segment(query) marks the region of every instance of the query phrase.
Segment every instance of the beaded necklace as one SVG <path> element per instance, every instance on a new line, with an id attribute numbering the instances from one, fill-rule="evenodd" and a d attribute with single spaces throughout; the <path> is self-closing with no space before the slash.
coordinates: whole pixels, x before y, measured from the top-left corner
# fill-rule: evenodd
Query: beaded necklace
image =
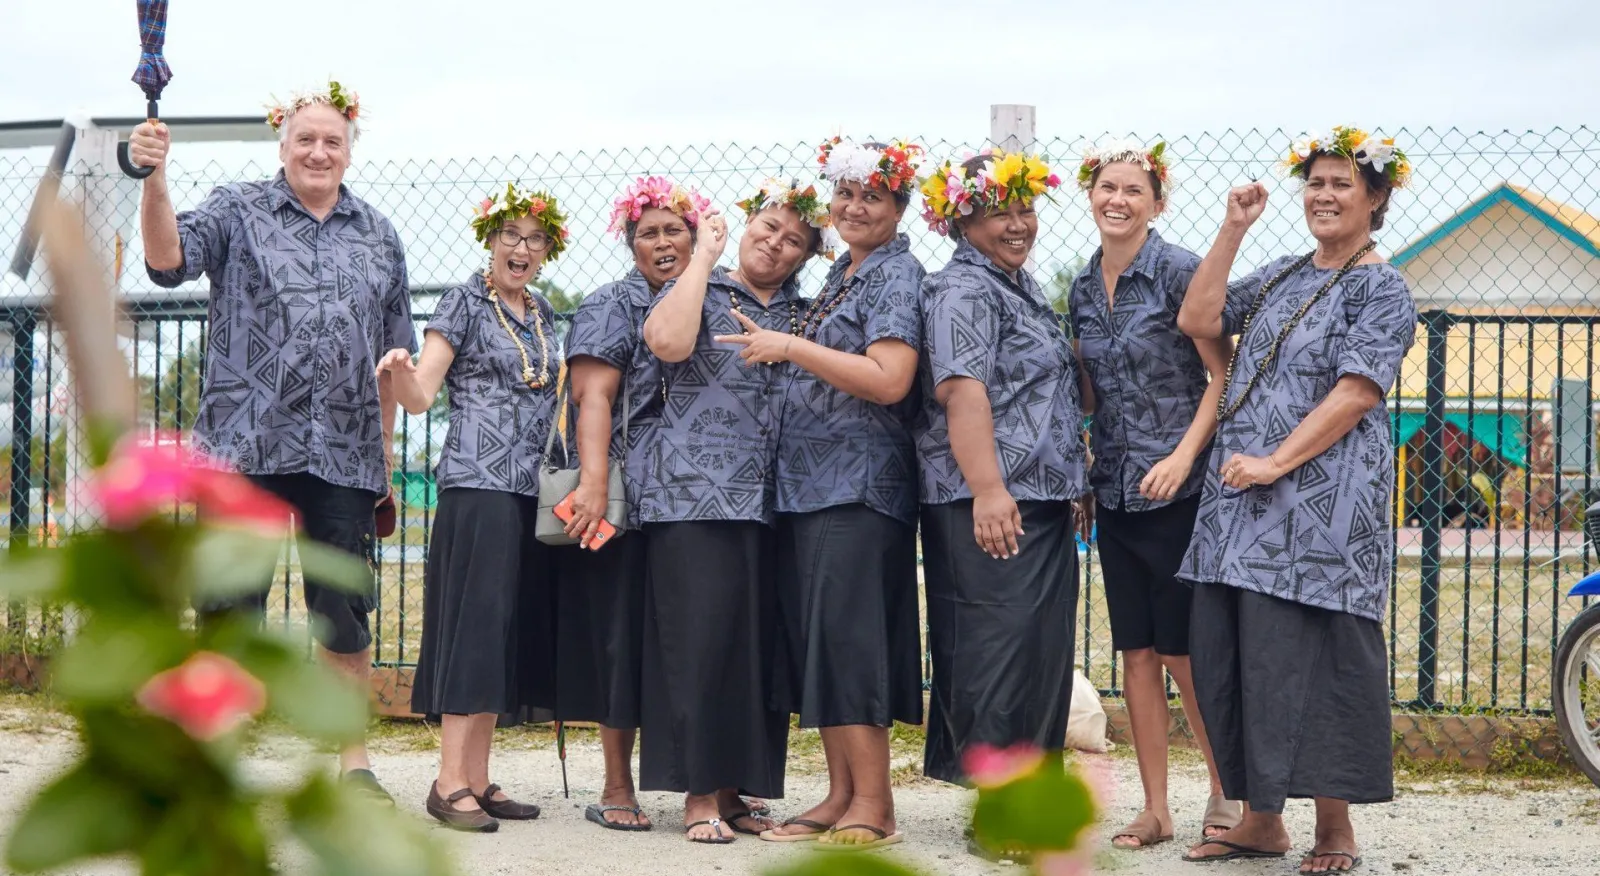
<path id="1" fill-rule="evenodd" d="M 1271 290 L 1287 277 L 1311 262 L 1314 253 L 1303 256 L 1281 271 L 1263 285 L 1245 318 L 1240 334 L 1240 343 L 1236 345 L 1225 373 L 1223 393 L 1218 402 L 1218 423 L 1223 423 L 1232 418 L 1241 408 L 1261 377 L 1271 366 L 1288 336 L 1314 305 L 1355 266 L 1357 262 L 1377 245 L 1370 241 L 1348 260 L 1326 283 L 1307 299 L 1279 333 L 1255 372 L 1250 376 L 1235 402 L 1230 407 L 1226 402 L 1240 352 L 1244 346 L 1243 340 Z"/>
<path id="2" fill-rule="evenodd" d="M 792 300 L 788 305 L 790 316 L 791 334 L 800 337 L 802 330 L 798 305 Z M 739 303 L 735 290 L 730 288 L 728 293 L 732 310 L 739 315 L 749 319 L 748 315 L 744 313 Z M 748 334 L 747 330 L 741 325 L 741 334 Z"/>
<path id="3" fill-rule="evenodd" d="M 535 373 L 526 348 L 510 324 L 489 271 L 485 270 L 483 278 L 487 288 L 487 294 L 499 322 L 516 346 L 522 363 L 522 380 L 532 389 L 542 389 L 545 385 L 545 376 L 549 372 L 550 356 L 547 337 L 544 330 L 542 316 L 526 287 L 522 290 L 525 312 L 533 326 L 539 345 L 541 358 L 539 372 Z"/>
<path id="4" fill-rule="evenodd" d="M 838 288 L 830 298 L 825 292 L 816 299 L 808 309 L 801 323 L 801 329 L 798 333 L 803 339 L 815 341 L 825 320 L 844 300 L 851 288 L 852 282 L 848 279 L 842 279 Z"/>

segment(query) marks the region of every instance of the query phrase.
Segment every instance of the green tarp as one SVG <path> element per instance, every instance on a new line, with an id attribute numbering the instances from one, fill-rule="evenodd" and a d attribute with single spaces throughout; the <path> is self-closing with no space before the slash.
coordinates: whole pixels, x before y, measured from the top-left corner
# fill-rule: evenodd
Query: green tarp
<path id="1" fill-rule="evenodd" d="M 1527 448 L 1522 413 L 1498 413 L 1475 410 L 1470 413 L 1463 411 L 1445 412 L 1444 420 L 1465 433 L 1509 464 L 1522 468 L 1526 467 Z M 1425 417 L 1424 413 L 1407 411 L 1391 413 L 1398 421 L 1398 446 L 1407 442 L 1424 427 Z"/>

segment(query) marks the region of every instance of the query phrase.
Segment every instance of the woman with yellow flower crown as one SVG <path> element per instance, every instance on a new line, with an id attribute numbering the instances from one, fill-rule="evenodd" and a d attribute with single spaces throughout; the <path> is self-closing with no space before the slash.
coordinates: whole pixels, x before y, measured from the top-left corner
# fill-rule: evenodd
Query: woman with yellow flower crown
<path id="1" fill-rule="evenodd" d="M 773 553 L 774 485 L 781 393 L 792 367 L 756 344 L 739 351 L 716 338 L 764 330 L 799 336 L 807 304 L 798 293 L 798 274 L 807 261 L 825 248 L 822 231 L 829 219 L 812 186 L 802 189 L 769 179 L 755 195 L 739 204 L 749 218 L 734 271 L 716 266 L 726 243 L 726 222 L 715 213 L 702 217 L 690 266 L 656 298 L 642 328 L 645 343 L 658 362 L 663 404 L 652 408 L 641 425 L 650 435 L 638 510 L 646 540 L 647 588 L 641 728 L 640 789 L 684 792 L 686 838 L 695 843 L 729 844 L 737 833 L 757 835 L 775 825 L 739 799 L 740 792 L 763 798 L 782 797 L 789 717 L 770 703 L 777 635 Z"/>
<path id="2" fill-rule="evenodd" d="M 1165 143 L 1150 148 L 1128 141 L 1111 141 L 1089 150 L 1079 168 L 1078 185 L 1086 192 L 1101 244 L 1071 285 L 1069 309 L 1079 355 L 1089 382 L 1084 388 L 1085 407 L 1092 412 L 1090 483 L 1095 493 L 1095 533 L 1115 649 L 1123 654 L 1124 693 L 1144 791 L 1143 810 L 1111 840 L 1119 848 L 1147 848 L 1174 838 L 1174 821 L 1167 802 L 1167 762 L 1170 715 L 1164 674 L 1171 675 L 1211 775 L 1212 791 L 1200 828 L 1205 837 L 1236 827 L 1242 815 L 1239 802 L 1225 800 L 1193 695 L 1189 651 L 1192 586 L 1175 578 L 1192 534 L 1216 422 L 1214 413 L 1230 348 L 1227 339 L 1191 340 L 1179 331 L 1175 317 L 1200 257 L 1163 239 L 1150 225 L 1164 211 L 1170 181 Z"/>
<path id="3" fill-rule="evenodd" d="M 920 472 L 921 530 L 933 675 L 924 773 L 947 782 L 964 782 L 963 755 L 975 744 L 1002 746 L 1024 743 L 1058 751 L 1065 737 L 1073 676 L 1074 612 L 1079 590 L 1074 508 L 1087 494 L 1077 362 L 1056 315 L 1027 268 L 1039 226 L 1034 204 L 1060 181 L 1038 157 L 992 153 L 943 166 L 924 182 L 925 217 L 934 230 L 958 241 L 952 260 L 923 283 L 925 353 L 919 367 L 923 415 L 915 438 Z"/>
<path id="4" fill-rule="evenodd" d="M 1226 281 L 1247 231 L 1266 209 L 1267 191 L 1259 182 L 1230 191 L 1221 230 L 1190 284 L 1177 321 L 1192 338 L 1240 337 L 1218 406 L 1219 427 L 1195 533 L 1178 576 L 1194 583 L 1192 661 L 1196 696 L 1211 740 L 1225 793 L 1249 806 L 1240 826 L 1192 847 L 1185 861 L 1283 857 L 1292 844 L 1281 817 L 1286 798 L 1315 798 L 1316 833 L 1299 866 L 1302 873 L 1343 872 L 1361 864 L 1348 805 L 1392 800 L 1392 737 L 1383 623 L 1394 546 L 1390 529 L 1394 458 L 1385 399 L 1416 333 L 1417 311 L 1404 277 L 1376 253 L 1372 234 L 1382 228 L 1394 191 L 1408 182 L 1410 163 L 1391 141 L 1341 126 L 1328 135 L 1296 141 L 1285 164 L 1302 186 L 1302 214 L 1317 247 L 1305 255 L 1280 257 L 1232 284 Z"/>
<path id="5" fill-rule="evenodd" d="M 510 185 L 479 205 L 471 227 L 491 256 L 488 268 L 440 296 L 418 363 L 403 349 L 392 350 L 378 363 L 378 374 L 390 373 L 398 403 L 412 415 L 425 414 L 442 386 L 449 388 L 450 428 L 435 473 L 439 496 L 426 570 L 422 641 L 412 701 L 415 713 L 442 716 L 441 769 L 426 801 L 426 811 L 448 826 L 465 831 L 494 832 L 502 819 L 534 819 L 539 807 L 510 800 L 489 778 L 489 754 L 498 715 L 521 717 L 553 706 L 552 586 L 548 548 L 534 538 L 539 468 L 555 413 L 559 352 L 550 302 L 528 288 L 542 267 L 566 248 L 566 221 L 553 197 Z"/>

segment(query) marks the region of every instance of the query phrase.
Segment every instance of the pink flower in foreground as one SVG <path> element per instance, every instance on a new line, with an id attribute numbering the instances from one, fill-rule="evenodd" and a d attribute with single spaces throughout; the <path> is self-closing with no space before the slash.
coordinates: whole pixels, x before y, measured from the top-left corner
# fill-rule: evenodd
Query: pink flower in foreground
<path id="1" fill-rule="evenodd" d="M 980 790 L 1001 787 L 1034 772 L 1045 761 L 1045 753 L 1040 747 L 1027 743 L 1018 743 L 1004 749 L 984 744 L 976 744 L 968 748 L 963 755 L 963 770 Z"/>
<path id="2" fill-rule="evenodd" d="M 266 703 L 265 687 L 230 658 L 211 652 L 198 652 L 178 667 L 164 671 L 151 678 L 138 693 L 136 700 L 146 711 L 175 723 L 191 737 L 201 741 L 208 741 L 227 733 L 263 710 Z"/>
<path id="3" fill-rule="evenodd" d="M 222 524 L 238 524 L 275 532 L 281 530 L 293 511 L 280 499 L 260 489 L 238 474 L 198 465 L 193 455 L 175 435 L 159 435 L 154 442 L 126 439 L 114 451 L 107 463 L 94 473 L 88 488 L 103 512 L 108 526 L 117 529 L 133 528 L 153 515 L 170 512 L 175 504 L 195 502 L 206 519 Z"/>

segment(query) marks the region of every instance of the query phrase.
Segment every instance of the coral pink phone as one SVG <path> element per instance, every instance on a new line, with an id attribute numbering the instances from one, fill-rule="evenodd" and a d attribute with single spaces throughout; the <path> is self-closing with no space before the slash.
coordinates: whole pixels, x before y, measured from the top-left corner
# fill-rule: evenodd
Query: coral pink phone
<path id="1" fill-rule="evenodd" d="M 595 533 L 584 543 L 579 546 L 593 551 L 598 550 L 614 536 L 616 531 L 614 526 L 602 518 L 599 523 Z M 570 522 L 573 515 L 572 505 L 574 494 L 568 494 L 563 500 L 554 507 L 553 511 L 557 518 L 564 522 Z"/>

